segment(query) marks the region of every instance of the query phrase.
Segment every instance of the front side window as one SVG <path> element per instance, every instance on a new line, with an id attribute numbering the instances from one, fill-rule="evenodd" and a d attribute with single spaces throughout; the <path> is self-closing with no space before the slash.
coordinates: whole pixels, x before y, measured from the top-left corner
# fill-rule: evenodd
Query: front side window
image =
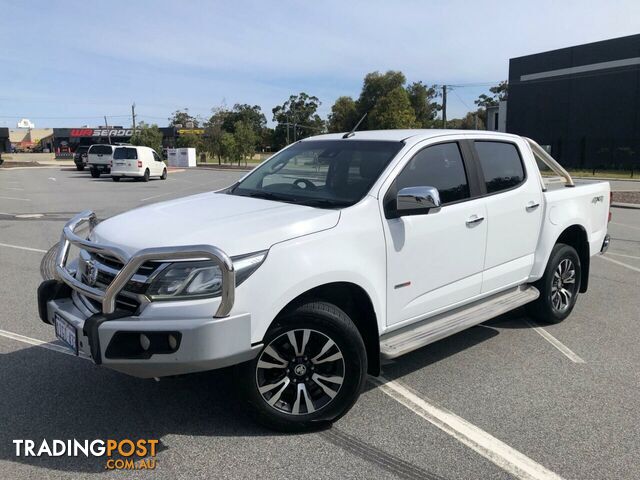
<path id="1" fill-rule="evenodd" d="M 134 160 L 138 158 L 137 152 L 136 148 L 119 147 L 114 150 L 113 159 L 116 160 Z"/>
<path id="2" fill-rule="evenodd" d="M 437 188 L 439 193 L 442 205 L 470 198 L 470 192 L 462 156 L 457 142 L 434 145 L 426 148 L 417 153 L 409 162 L 398 176 L 395 183 L 395 193 L 399 192 L 402 188 L 418 186 L 428 186 Z"/>
<path id="3" fill-rule="evenodd" d="M 522 162 L 516 146 L 513 143 L 485 141 L 474 141 L 475 146 L 484 177 L 487 193 L 493 193 L 509 189 L 515 187 L 523 182 L 525 177 Z"/>
<path id="4" fill-rule="evenodd" d="M 227 193 L 235 195 L 248 196 L 326 208 L 343 207 L 353 205 L 363 198 L 389 163 L 405 144 L 395 141 L 342 140 L 316 140 L 302 141 L 277 154 L 259 167 Z"/>

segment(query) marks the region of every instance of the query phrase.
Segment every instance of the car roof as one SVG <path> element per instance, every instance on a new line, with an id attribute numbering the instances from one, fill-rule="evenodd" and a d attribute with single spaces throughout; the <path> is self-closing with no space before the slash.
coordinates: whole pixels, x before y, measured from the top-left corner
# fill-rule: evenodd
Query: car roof
<path id="1" fill-rule="evenodd" d="M 439 129 L 397 129 L 395 130 L 379 130 L 357 131 L 350 136 L 348 140 L 368 140 L 391 141 L 404 141 L 411 140 L 413 142 L 439 136 L 458 135 L 489 136 L 493 138 L 513 138 L 518 136 L 499 132 L 480 130 Z M 316 140 L 331 140 L 342 139 L 346 132 L 334 133 L 315 136 L 304 139 L 303 141 Z"/>

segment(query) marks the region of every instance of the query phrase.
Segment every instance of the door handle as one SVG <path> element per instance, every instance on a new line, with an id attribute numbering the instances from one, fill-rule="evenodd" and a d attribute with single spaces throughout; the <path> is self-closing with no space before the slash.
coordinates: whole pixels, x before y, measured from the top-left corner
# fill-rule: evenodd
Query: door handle
<path id="1" fill-rule="evenodd" d="M 466 225 L 468 226 L 472 226 L 478 224 L 484 220 L 484 217 L 479 216 L 475 215 L 473 215 L 466 221 Z"/>
<path id="2" fill-rule="evenodd" d="M 532 211 L 539 207 L 540 205 L 540 204 L 533 201 L 530 201 L 525 207 L 527 211 Z"/>

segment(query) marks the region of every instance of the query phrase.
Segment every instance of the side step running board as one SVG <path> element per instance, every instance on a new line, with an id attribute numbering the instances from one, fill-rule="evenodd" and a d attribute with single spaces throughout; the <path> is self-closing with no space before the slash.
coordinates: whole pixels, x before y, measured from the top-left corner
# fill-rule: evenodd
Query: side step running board
<path id="1" fill-rule="evenodd" d="M 382 359 L 393 359 L 485 321 L 517 308 L 538 298 L 540 294 L 534 286 L 521 286 L 510 290 L 496 294 L 492 296 L 462 307 L 437 315 L 382 336 L 380 340 L 380 351 Z"/>

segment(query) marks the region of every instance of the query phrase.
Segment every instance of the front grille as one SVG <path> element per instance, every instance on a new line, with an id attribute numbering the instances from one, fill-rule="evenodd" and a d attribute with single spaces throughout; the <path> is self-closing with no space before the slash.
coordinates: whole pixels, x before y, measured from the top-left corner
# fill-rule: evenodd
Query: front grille
<path id="1" fill-rule="evenodd" d="M 104 255 L 96 254 L 91 254 L 92 257 L 98 262 L 111 268 L 115 270 L 119 270 L 123 267 L 123 263 L 113 257 L 109 257 Z M 140 275 L 144 275 L 147 276 L 152 274 L 161 264 L 160 262 L 145 262 L 139 269 L 137 273 Z"/>
<path id="2" fill-rule="evenodd" d="M 112 257 L 87 252 L 83 251 L 81 257 L 83 259 L 81 271 L 81 279 L 83 283 L 94 286 L 105 291 L 117 274 L 123 268 L 123 263 Z M 140 296 L 144 294 L 149 285 L 147 279 L 163 264 L 159 262 L 147 262 L 138 269 L 135 275 L 126 285 L 122 291 L 116 298 L 116 307 L 134 313 L 138 311 L 141 305 Z M 89 278 L 86 270 L 86 266 L 88 261 L 92 261 L 97 270 L 97 274 L 93 285 Z M 85 297 L 96 311 L 102 311 L 101 303 L 95 300 Z"/>

